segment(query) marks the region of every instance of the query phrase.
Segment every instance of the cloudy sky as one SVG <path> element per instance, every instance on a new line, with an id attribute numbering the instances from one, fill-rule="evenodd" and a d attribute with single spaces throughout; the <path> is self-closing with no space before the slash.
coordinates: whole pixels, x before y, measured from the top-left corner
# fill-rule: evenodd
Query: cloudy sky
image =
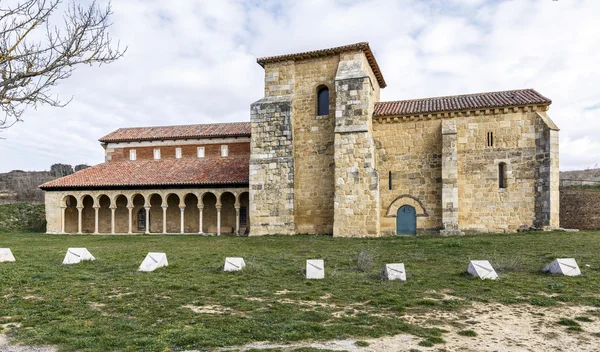
<path id="1" fill-rule="evenodd" d="M 56 87 L 55 92 L 74 101 L 64 108 L 45 107 L 25 112 L 24 121 L 0 134 L 0 171 L 49 169 L 52 163 L 95 164 L 103 162 L 103 150 L 96 139 L 120 127 L 240 121 L 249 121 L 249 105 L 263 95 L 263 69 L 255 63 L 258 57 L 318 49 L 364 41 L 369 41 L 389 86 L 382 91 L 382 101 L 533 87 L 553 100 L 549 114 L 561 129 L 560 164 L 562 170 L 600 167 L 600 44 L 600 0 L 454 0 L 450 1 L 392 0 L 309 0 L 302 1 L 168 0 L 113 0 L 112 36 L 128 46 L 127 55 L 116 63 L 99 67 L 82 67 L 68 80 Z"/>

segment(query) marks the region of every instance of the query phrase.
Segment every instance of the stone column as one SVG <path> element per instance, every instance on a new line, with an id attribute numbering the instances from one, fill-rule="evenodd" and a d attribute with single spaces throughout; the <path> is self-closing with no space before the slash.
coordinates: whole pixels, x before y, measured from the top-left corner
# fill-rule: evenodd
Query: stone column
<path id="1" fill-rule="evenodd" d="M 66 218 L 66 208 L 68 207 L 62 206 L 61 207 L 61 233 L 66 233 Z"/>
<path id="2" fill-rule="evenodd" d="M 163 205 L 162 207 L 163 211 L 163 234 L 166 234 L 167 232 L 167 211 L 168 207 L 167 205 Z"/>
<path id="3" fill-rule="evenodd" d="M 110 207 L 111 213 L 111 234 L 115 234 L 115 217 L 116 207 L 112 206 Z"/>
<path id="4" fill-rule="evenodd" d="M 457 135 L 456 120 L 452 119 L 444 119 L 442 122 L 442 211 L 442 229 L 439 234 L 446 235 L 461 235 L 462 233 L 459 228 L 458 211 L 459 211 L 458 176 L 457 145 Z"/>
<path id="5" fill-rule="evenodd" d="M 184 218 L 185 206 L 180 206 L 180 213 L 181 211 L 180 220 L 180 233 L 182 234 L 186 233 L 184 231 Z"/>
<path id="6" fill-rule="evenodd" d="M 95 214 L 95 221 L 94 234 L 98 234 L 99 232 L 99 212 L 100 206 L 94 206 Z"/>
<path id="7" fill-rule="evenodd" d="M 127 206 L 129 215 L 128 220 L 128 234 L 132 234 L 132 219 L 133 211 L 134 207 L 132 206 Z"/>
<path id="8" fill-rule="evenodd" d="M 78 214 L 78 234 L 82 234 L 82 216 L 83 206 L 77 206 Z"/>
<path id="9" fill-rule="evenodd" d="M 199 234 L 203 234 L 203 206 L 200 206 L 198 207 L 199 211 Z"/>
<path id="10" fill-rule="evenodd" d="M 221 228 L 221 206 L 217 206 L 216 208 L 217 212 L 217 236 L 220 236 Z"/>
<path id="11" fill-rule="evenodd" d="M 151 207 L 149 206 L 145 206 L 146 220 L 145 234 L 150 234 L 151 227 L 150 220 L 150 211 Z"/>
<path id="12" fill-rule="evenodd" d="M 236 235 L 239 235 L 240 223 L 240 206 L 238 205 L 239 206 L 235 206 L 236 216 L 236 227 L 235 231 Z"/>

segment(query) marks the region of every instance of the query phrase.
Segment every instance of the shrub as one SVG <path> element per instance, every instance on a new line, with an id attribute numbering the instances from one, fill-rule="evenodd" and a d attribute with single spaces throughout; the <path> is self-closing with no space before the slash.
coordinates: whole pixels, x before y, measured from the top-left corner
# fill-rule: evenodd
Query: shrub
<path id="1" fill-rule="evenodd" d="M 462 330 L 458 332 L 459 335 L 472 337 L 476 337 L 477 335 L 477 333 L 475 331 L 471 330 Z"/>
<path id="2" fill-rule="evenodd" d="M 45 209 L 43 204 L 16 203 L 14 204 L 10 204 L 0 205 L 0 232 L 45 232 L 46 230 Z"/>
<path id="3" fill-rule="evenodd" d="M 358 271 L 365 272 L 369 271 L 372 268 L 373 264 L 374 257 L 368 249 L 362 248 L 359 252 L 357 256 L 356 262 Z"/>

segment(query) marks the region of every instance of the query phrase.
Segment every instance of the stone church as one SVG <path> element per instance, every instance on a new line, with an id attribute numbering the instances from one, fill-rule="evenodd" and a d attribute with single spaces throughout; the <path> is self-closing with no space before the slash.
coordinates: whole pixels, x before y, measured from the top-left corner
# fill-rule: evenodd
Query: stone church
<path id="1" fill-rule="evenodd" d="M 257 59 L 265 71 L 265 96 L 250 106 L 250 122 L 131 128 L 121 128 L 101 138 L 100 142 L 105 151 L 105 163 L 41 185 L 45 191 L 48 233 L 192 233 L 225 235 L 308 234 L 332 234 L 336 236 L 381 236 L 438 233 L 450 235 L 478 232 L 511 232 L 531 228 L 546 229 L 559 227 L 559 197 L 558 128 L 546 114 L 552 101 L 532 89 L 526 89 L 396 101 L 380 102 L 380 90 L 387 85 L 368 42 L 333 48 Z"/>

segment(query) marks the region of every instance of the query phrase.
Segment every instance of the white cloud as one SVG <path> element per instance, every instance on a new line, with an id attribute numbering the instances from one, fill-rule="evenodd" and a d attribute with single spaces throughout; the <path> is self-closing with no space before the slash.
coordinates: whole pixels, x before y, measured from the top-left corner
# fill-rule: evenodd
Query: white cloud
<path id="1" fill-rule="evenodd" d="M 0 142 L 0 172 L 16 169 L 47 169 L 54 162 L 74 164 L 103 162 L 103 151 L 96 139 L 119 127 L 234 121 L 248 121 L 249 105 L 263 95 L 263 70 L 255 63 L 258 57 L 322 48 L 364 41 L 370 42 L 389 86 L 382 91 L 382 101 L 519 88 L 534 88 L 554 100 L 549 113 L 561 129 L 561 169 L 590 167 L 600 162 L 600 118 L 600 84 L 600 26 L 596 25 L 600 4 L 597 0 L 546 1 L 528 0 L 499 1 L 489 0 L 417 1 L 358 0 L 266 1 L 113 0 L 113 36 L 129 46 L 126 56 L 114 64 L 91 68 L 83 67 L 55 90 L 66 98 L 74 96 L 73 103 L 62 109 L 45 107 L 27 112 L 24 122 L 3 133 Z"/>

